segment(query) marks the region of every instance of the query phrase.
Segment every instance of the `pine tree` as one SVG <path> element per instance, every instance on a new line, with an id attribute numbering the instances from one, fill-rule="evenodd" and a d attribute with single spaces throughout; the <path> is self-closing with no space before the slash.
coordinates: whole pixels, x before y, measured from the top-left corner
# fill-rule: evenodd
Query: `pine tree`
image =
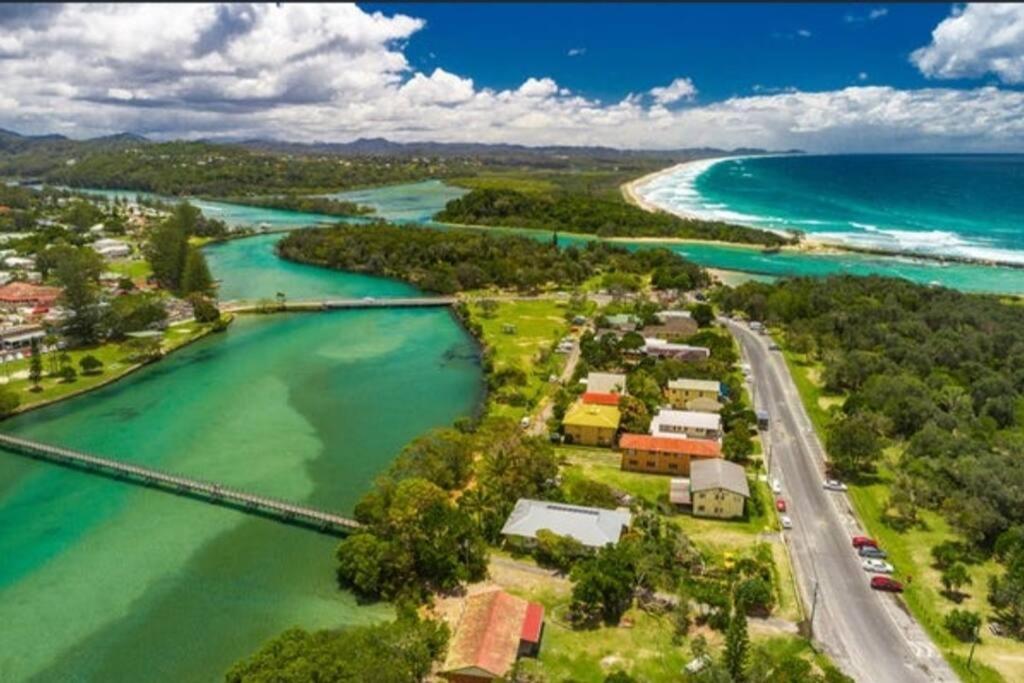
<path id="1" fill-rule="evenodd" d="M 724 657 L 724 665 L 729 672 L 734 682 L 741 683 L 745 680 L 746 663 L 749 645 L 746 616 L 742 605 L 734 604 L 733 614 L 726 632 L 726 637 Z"/>
<path id="2" fill-rule="evenodd" d="M 182 274 L 180 289 L 183 296 L 195 293 L 207 294 L 212 289 L 213 279 L 204 256 L 200 250 L 190 246 L 185 262 L 184 270 Z"/>
<path id="3" fill-rule="evenodd" d="M 43 372 L 43 369 L 39 346 L 37 340 L 31 341 L 31 355 L 29 373 L 29 377 L 33 384 L 33 389 L 38 391 Z"/>

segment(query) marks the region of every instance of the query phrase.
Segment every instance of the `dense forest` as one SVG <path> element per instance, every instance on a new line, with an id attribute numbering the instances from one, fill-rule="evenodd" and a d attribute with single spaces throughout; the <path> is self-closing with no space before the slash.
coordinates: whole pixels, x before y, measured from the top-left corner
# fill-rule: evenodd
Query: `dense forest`
<path id="1" fill-rule="evenodd" d="M 34 167 L 49 182 L 77 187 L 122 188 L 172 195 L 233 196 L 253 193 L 298 192 L 306 193 L 329 192 L 349 188 L 408 182 L 475 172 L 480 163 L 471 161 L 418 158 L 398 160 L 370 157 L 342 158 L 322 156 L 292 156 L 251 151 L 240 147 L 196 142 L 147 143 L 125 148 L 104 148 L 88 151 L 66 163 L 42 169 L 19 157 L 0 159 L 0 172 L 14 175 Z"/>
<path id="2" fill-rule="evenodd" d="M 426 290 L 445 294 L 492 286 L 530 291 L 552 283 L 564 286 L 578 285 L 593 276 L 605 272 L 651 274 L 653 285 L 662 288 L 691 289 L 708 283 L 707 273 L 700 267 L 665 249 L 639 250 L 634 252 L 602 242 L 592 242 L 583 247 L 560 248 L 555 244 L 518 236 L 499 236 L 476 231 L 443 231 L 376 224 L 368 226 L 344 226 L 294 231 L 277 244 L 281 257 L 300 262 L 400 279 Z"/>
<path id="3" fill-rule="evenodd" d="M 374 213 L 374 208 L 349 201 L 320 196 L 310 196 L 290 194 L 284 194 L 273 196 L 234 196 L 216 199 L 221 201 L 258 207 L 319 214 L 338 217 L 363 216 Z"/>
<path id="4" fill-rule="evenodd" d="M 1024 636 L 1024 423 L 1024 313 L 1020 304 L 887 278 L 836 277 L 825 279 L 794 279 L 774 284 L 750 283 L 718 294 L 718 302 L 725 311 L 737 311 L 782 327 L 788 348 L 821 363 L 824 389 L 845 397 L 827 427 L 826 442 L 833 468 L 848 476 L 869 478 L 883 464 L 896 472 L 886 510 L 886 521 L 897 528 L 917 526 L 919 509 L 931 509 L 943 514 L 966 541 L 966 545 L 950 542 L 936 548 L 936 565 L 953 564 L 945 553 L 968 562 L 973 554 L 993 554 L 1007 564 L 1007 575 L 994 579 L 988 595 L 1002 623 L 1015 633 Z M 895 461 L 885 462 L 883 448 L 897 445 Z"/>
<path id="5" fill-rule="evenodd" d="M 597 197 L 578 192 L 539 192 L 497 187 L 475 189 L 461 198 L 453 200 L 435 217 L 438 221 L 456 224 L 501 226 L 564 231 L 610 237 L 662 237 L 712 240 L 773 246 L 781 245 L 794 241 L 769 232 L 720 222 L 683 219 L 667 213 L 652 213 L 618 199 Z"/>

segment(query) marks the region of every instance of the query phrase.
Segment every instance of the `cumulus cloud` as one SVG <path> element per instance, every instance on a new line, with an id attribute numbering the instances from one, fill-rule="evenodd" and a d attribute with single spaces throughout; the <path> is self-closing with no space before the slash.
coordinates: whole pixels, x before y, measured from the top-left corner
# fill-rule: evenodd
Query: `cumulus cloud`
<path id="1" fill-rule="evenodd" d="M 683 100 L 691 100 L 696 96 L 697 90 L 690 78 L 675 78 L 668 86 L 660 87 L 656 87 L 650 90 L 650 94 L 656 103 L 662 105 L 674 103 Z"/>
<path id="2" fill-rule="evenodd" d="M 992 73 L 1005 83 L 1012 84 L 1024 83 L 1024 4 L 973 4 L 966 7 L 955 7 L 951 15 L 940 23 L 933 31 L 931 43 L 913 52 L 910 59 L 925 76 L 932 78 L 976 78 Z"/>
<path id="3" fill-rule="evenodd" d="M 888 15 L 888 9 L 884 7 L 880 7 L 871 10 L 865 14 L 859 14 L 847 13 L 844 17 L 844 21 L 847 23 L 860 23 L 874 21 L 882 18 Z"/>
<path id="4" fill-rule="evenodd" d="M 584 55 L 586 52 L 586 48 L 579 47 L 577 48 L 572 48 L 568 50 L 567 55 L 571 57 L 580 56 Z"/>
<path id="5" fill-rule="evenodd" d="M 693 100 L 698 90 L 690 79 L 678 78 L 667 85 L 607 103 L 576 93 L 540 73 L 507 90 L 483 87 L 468 76 L 432 66 L 430 72 L 414 68 L 405 57 L 405 45 L 425 24 L 415 17 L 366 11 L 354 5 L 261 4 L 144 6 L 118 4 L 0 8 L 0 127 L 31 133 L 60 132 L 77 138 L 129 130 L 157 138 L 213 136 L 264 137 L 301 141 L 353 139 L 362 136 L 383 136 L 397 140 L 471 141 L 657 148 L 753 146 L 818 150 L 1024 150 L 1024 92 L 990 87 L 966 90 L 935 88 L 907 91 L 884 87 L 853 87 L 823 93 L 755 86 L 754 93 L 700 106 L 672 107 L 674 103 Z"/>

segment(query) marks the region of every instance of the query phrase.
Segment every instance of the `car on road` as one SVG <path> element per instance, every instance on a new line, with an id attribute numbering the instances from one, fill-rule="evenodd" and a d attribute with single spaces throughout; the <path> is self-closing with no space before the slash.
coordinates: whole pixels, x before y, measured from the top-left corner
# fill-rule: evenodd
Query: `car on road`
<path id="1" fill-rule="evenodd" d="M 866 546 L 877 547 L 877 542 L 873 539 L 869 537 L 863 536 L 854 536 L 852 540 L 852 545 L 854 548 L 859 549 Z"/>
<path id="2" fill-rule="evenodd" d="M 777 343 L 773 342 L 769 343 L 768 348 L 771 351 L 778 351 L 781 349 L 780 348 Z"/>
<path id="3" fill-rule="evenodd" d="M 782 515 L 780 518 L 780 522 L 783 529 L 792 529 L 793 525 L 792 521 L 788 515 Z"/>
<path id="4" fill-rule="evenodd" d="M 894 566 L 882 560 L 874 558 L 869 558 L 862 561 L 862 566 L 865 571 L 880 574 L 890 574 L 894 572 Z"/>
<path id="5" fill-rule="evenodd" d="M 848 490 L 848 487 L 842 482 L 836 479 L 827 479 L 824 483 L 824 488 L 827 490 L 844 492 Z"/>
<path id="6" fill-rule="evenodd" d="M 872 589 L 890 592 L 901 593 L 903 590 L 903 585 L 899 582 L 886 576 L 875 576 L 871 578 L 870 585 Z"/>
<path id="7" fill-rule="evenodd" d="M 865 546 L 860 548 L 858 552 L 861 557 L 870 558 L 885 559 L 888 557 L 885 551 L 875 546 Z"/>
<path id="8" fill-rule="evenodd" d="M 775 504 L 777 511 L 784 513 L 787 508 L 785 500 L 781 498 L 776 500 Z"/>
<path id="9" fill-rule="evenodd" d="M 781 484 L 778 478 L 773 478 L 771 484 L 772 492 L 777 495 L 781 493 Z"/>

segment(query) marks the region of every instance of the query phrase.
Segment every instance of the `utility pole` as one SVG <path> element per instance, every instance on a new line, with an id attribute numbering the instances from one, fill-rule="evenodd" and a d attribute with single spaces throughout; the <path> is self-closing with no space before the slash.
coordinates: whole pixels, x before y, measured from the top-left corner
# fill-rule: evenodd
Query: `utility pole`
<path id="1" fill-rule="evenodd" d="M 813 639 L 813 628 L 819 592 L 819 583 L 817 578 L 815 577 L 812 598 L 812 603 L 808 626 L 811 638 Z"/>
<path id="2" fill-rule="evenodd" d="M 969 670 L 972 664 L 973 657 L 978 640 L 978 632 L 980 628 L 980 624 L 975 628 L 968 660 L 966 665 Z"/>

